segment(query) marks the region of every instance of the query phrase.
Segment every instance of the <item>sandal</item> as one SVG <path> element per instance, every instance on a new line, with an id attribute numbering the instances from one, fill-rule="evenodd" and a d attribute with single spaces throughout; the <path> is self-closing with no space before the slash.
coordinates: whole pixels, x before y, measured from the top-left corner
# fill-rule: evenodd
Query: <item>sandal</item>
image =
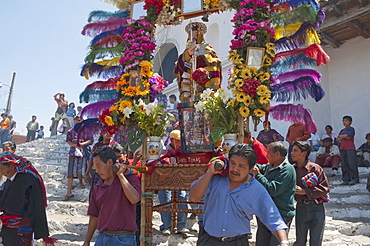
<path id="1" fill-rule="evenodd" d="M 71 195 L 67 195 L 61 200 L 63 201 L 67 201 L 71 198 L 75 196 L 73 194 Z"/>

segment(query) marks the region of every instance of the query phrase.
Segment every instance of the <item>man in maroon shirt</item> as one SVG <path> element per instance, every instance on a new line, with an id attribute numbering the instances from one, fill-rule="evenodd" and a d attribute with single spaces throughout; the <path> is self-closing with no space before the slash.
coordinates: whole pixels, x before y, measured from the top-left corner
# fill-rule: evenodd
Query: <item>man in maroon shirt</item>
<path id="1" fill-rule="evenodd" d="M 309 246 L 320 246 L 322 243 L 323 234 L 325 225 L 325 209 L 322 202 L 328 202 L 329 183 L 322 167 L 317 164 L 308 161 L 308 157 L 311 151 L 310 145 L 305 142 L 299 141 L 294 141 L 292 147 L 292 158 L 295 163 L 293 166 L 296 172 L 296 191 L 295 200 L 297 201 L 296 210 L 296 241 L 293 245 L 300 246 L 306 246 L 308 230 L 310 233 L 310 237 Z"/>
<path id="2" fill-rule="evenodd" d="M 97 228 L 99 232 L 95 245 L 103 246 L 118 245 L 129 245 L 136 246 L 135 231 L 137 231 L 136 218 L 136 204 L 140 199 L 141 193 L 141 189 L 139 181 L 136 175 L 124 175 L 126 169 L 125 165 L 119 163 L 119 170 L 115 173 L 113 170 L 113 165 L 116 164 L 116 154 L 110 147 L 104 146 L 96 150 L 93 154 L 93 161 L 97 172 L 101 178 L 96 185 L 92 193 L 87 214 L 90 216 L 88 229 L 83 246 L 89 246 L 92 236 Z"/>
<path id="3" fill-rule="evenodd" d="M 306 130 L 306 126 L 296 121 L 294 121 L 294 122 L 288 129 L 288 131 L 286 136 L 286 140 L 289 144 L 288 154 L 288 158 L 289 162 L 293 164 L 294 163 L 291 156 L 293 142 L 298 141 L 304 141 L 308 140 L 311 136 L 309 132 Z"/>

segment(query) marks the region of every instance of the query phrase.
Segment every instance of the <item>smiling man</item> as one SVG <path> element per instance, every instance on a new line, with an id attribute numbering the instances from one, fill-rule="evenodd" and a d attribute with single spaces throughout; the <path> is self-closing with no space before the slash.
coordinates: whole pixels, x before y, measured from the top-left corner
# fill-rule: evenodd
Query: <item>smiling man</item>
<path id="1" fill-rule="evenodd" d="M 237 144 L 230 149 L 229 156 L 229 175 L 214 175 L 223 173 L 214 169 L 215 160 L 210 166 L 202 177 L 193 183 L 190 189 L 190 201 L 197 202 L 204 196 L 205 203 L 204 216 L 204 232 L 198 239 L 197 245 L 202 246 L 219 246 L 227 244 L 229 246 L 244 246 L 249 245 L 247 235 L 251 232 L 250 227 L 250 221 L 255 214 L 278 239 L 281 246 L 288 246 L 286 231 L 287 227 L 280 215 L 278 210 L 267 191 L 254 177 L 251 171 L 255 164 L 257 159 L 255 151 L 247 144 Z"/>

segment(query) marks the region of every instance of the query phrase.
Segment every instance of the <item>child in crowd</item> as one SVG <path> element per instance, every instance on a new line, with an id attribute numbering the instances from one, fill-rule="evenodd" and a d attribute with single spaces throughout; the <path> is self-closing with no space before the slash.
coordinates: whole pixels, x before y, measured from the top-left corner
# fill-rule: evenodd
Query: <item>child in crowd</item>
<path id="1" fill-rule="evenodd" d="M 362 144 L 357 150 L 357 155 L 362 156 L 364 159 L 364 164 L 367 168 L 368 167 L 370 166 L 370 133 L 367 133 L 365 138 L 367 142 Z"/>
<path id="2" fill-rule="evenodd" d="M 70 124 L 71 127 L 74 127 L 74 124 L 73 119 L 76 115 L 75 104 L 72 102 L 71 102 L 68 107 L 66 113 L 66 115 Z M 68 128 L 67 130 L 69 130 Z"/>
<path id="3" fill-rule="evenodd" d="M 44 126 L 40 126 L 40 129 L 37 130 L 37 139 L 44 138 Z"/>
<path id="4" fill-rule="evenodd" d="M 342 166 L 342 181 L 341 185 L 353 185 L 359 183 L 359 179 L 357 163 L 356 149 L 354 144 L 355 128 L 351 127 L 352 121 L 352 116 L 343 116 L 343 124 L 345 128 L 341 130 L 337 139 L 340 143 L 341 162 Z"/>

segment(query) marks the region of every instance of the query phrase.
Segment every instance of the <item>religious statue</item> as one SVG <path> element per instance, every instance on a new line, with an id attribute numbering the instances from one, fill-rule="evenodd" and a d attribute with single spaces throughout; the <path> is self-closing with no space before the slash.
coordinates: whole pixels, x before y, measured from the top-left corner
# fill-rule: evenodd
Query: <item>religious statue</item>
<path id="1" fill-rule="evenodd" d="M 180 99 L 182 103 L 191 102 L 195 102 L 200 99 L 200 95 L 205 89 L 209 88 L 215 91 L 219 89 L 221 85 L 221 75 L 222 71 L 221 62 L 215 51 L 204 39 L 203 35 L 207 32 L 207 28 L 205 24 L 198 22 L 191 22 L 184 28 L 188 34 L 188 40 L 185 51 L 179 56 L 174 72 L 178 75 L 178 79 L 180 95 Z"/>

